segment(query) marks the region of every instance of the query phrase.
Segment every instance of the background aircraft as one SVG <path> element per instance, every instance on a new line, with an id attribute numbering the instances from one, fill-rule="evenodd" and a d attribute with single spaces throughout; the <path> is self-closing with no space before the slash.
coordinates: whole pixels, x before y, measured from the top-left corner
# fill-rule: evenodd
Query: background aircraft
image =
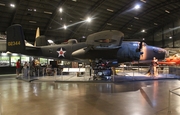
<path id="1" fill-rule="evenodd" d="M 88 36 L 86 41 L 84 42 L 77 43 L 77 41 L 73 40 L 69 40 L 68 44 L 63 44 L 47 45 L 47 42 L 45 38 L 46 37 L 40 36 L 36 39 L 36 46 L 26 46 L 24 41 L 25 39 L 22 27 L 18 24 L 16 24 L 11 26 L 7 29 L 7 51 L 13 52 L 14 53 L 18 53 L 26 55 L 41 57 L 51 58 L 55 58 L 61 60 L 65 60 L 74 61 L 76 60 L 81 61 L 94 60 L 101 59 L 109 61 L 116 61 L 119 63 L 136 61 L 141 62 L 150 62 L 155 56 L 158 60 L 162 60 L 165 58 L 166 50 L 156 47 L 152 46 L 148 46 L 146 43 L 142 42 L 137 42 L 123 41 L 124 34 L 122 32 L 115 30 L 108 30 L 95 33 Z"/>
<path id="2" fill-rule="evenodd" d="M 161 65 L 180 65 L 180 54 L 174 54 L 173 56 L 169 56 L 167 59 L 166 57 L 164 61 L 161 61 L 157 62 Z"/>

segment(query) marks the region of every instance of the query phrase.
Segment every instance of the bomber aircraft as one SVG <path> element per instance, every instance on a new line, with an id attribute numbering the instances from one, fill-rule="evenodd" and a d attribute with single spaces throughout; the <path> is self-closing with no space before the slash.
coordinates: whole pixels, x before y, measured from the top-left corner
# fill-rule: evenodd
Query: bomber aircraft
<path id="1" fill-rule="evenodd" d="M 151 62 L 153 58 L 154 57 L 155 57 L 159 60 L 163 60 L 165 58 L 166 50 L 158 47 L 152 46 L 150 46 L 143 42 L 125 41 L 123 41 L 124 35 L 122 32 L 115 30 L 107 30 L 95 33 L 88 36 L 85 42 L 79 42 L 79 43 L 75 40 L 69 40 L 68 44 L 63 44 L 47 45 L 47 40 L 46 42 L 45 36 L 39 36 L 36 40 L 36 46 L 29 46 L 25 45 L 25 39 L 22 26 L 18 24 L 15 24 L 7 28 L 7 51 L 15 53 L 18 53 L 26 55 L 41 57 L 52 58 L 61 60 L 78 61 L 83 61 L 101 59 L 111 61 L 115 60 L 119 63 L 128 62 L 132 62 L 136 61 L 140 63 L 143 62 Z"/>

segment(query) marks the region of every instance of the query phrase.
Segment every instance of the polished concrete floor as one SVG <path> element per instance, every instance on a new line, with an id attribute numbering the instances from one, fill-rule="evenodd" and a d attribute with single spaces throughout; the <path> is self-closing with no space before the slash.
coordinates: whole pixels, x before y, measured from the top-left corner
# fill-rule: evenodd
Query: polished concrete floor
<path id="1" fill-rule="evenodd" d="M 0 109 L 1 107 L 0 115 L 180 115 L 180 97 L 173 94 L 169 95 L 171 96 L 170 103 L 171 106 L 168 112 L 168 104 L 169 100 L 168 98 L 169 90 L 180 87 L 180 81 L 176 79 L 177 80 L 156 80 L 127 82 L 111 83 L 96 83 L 70 82 L 72 83 L 64 82 L 43 82 L 37 81 L 31 82 L 27 82 L 20 80 L 15 79 L 15 76 L 0 76 Z M 176 93 L 180 94 L 180 89 L 175 91 Z"/>

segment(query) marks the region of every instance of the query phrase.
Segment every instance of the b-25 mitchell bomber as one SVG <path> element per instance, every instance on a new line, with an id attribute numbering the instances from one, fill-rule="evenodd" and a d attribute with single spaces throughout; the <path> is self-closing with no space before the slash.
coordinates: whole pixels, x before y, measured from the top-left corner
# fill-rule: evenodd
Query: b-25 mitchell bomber
<path id="1" fill-rule="evenodd" d="M 41 37 L 36 39 L 36 46 L 26 46 L 25 43 L 25 39 L 23 31 L 22 26 L 18 24 L 17 24 L 10 26 L 7 30 L 7 51 L 15 53 L 18 53 L 26 55 L 41 57 L 51 58 L 55 58 L 60 60 L 64 60 L 75 61 L 75 60 L 82 61 L 101 59 L 110 61 L 115 59 L 118 63 L 129 62 L 137 61 L 141 63 L 142 62 L 150 62 L 155 56 L 158 60 L 162 60 L 165 58 L 166 50 L 163 49 L 158 47 L 150 46 L 146 45 L 146 43 L 142 42 L 123 41 L 124 35 L 122 32 L 115 30 L 108 30 L 95 33 L 88 36 L 86 41 L 84 42 L 76 43 L 78 42 L 73 42 L 66 44 L 48 45 L 47 46 L 45 42 L 42 41 L 46 38 L 39 36 Z"/>

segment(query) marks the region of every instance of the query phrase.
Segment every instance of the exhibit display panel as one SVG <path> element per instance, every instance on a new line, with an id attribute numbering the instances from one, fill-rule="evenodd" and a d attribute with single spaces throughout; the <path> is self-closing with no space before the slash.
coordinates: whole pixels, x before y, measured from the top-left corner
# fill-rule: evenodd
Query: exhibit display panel
<path id="1" fill-rule="evenodd" d="M 0 62 L 0 67 L 7 66 L 11 65 L 9 64 L 9 60 L 10 58 L 8 57 L 10 56 L 5 53 L 1 53 Z"/>
<path id="2" fill-rule="evenodd" d="M 22 66 L 25 62 L 29 62 L 28 63 L 32 60 L 31 58 L 33 57 L 24 55 L 13 53 L 0 53 L 1 57 L 0 55 L 0 67 L 5 67 L 9 66 L 13 67 L 16 66 L 16 63 L 19 58 L 21 61 Z M 55 60 L 53 59 L 39 58 L 37 59 L 40 60 L 40 64 L 43 65 L 47 64 L 48 63 L 51 61 Z"/>
<path id="3" fill-rule="evenodd" d="M 26 61 L 27 62 L 29 63 L 30 59 L 30 57 L 23 55 L 21 57 L 21 62 L 23 65 Z"/>
<path id="4" fill-rule="evenodd" d="M 48 61 L 48 59 L 44 58 L 40 58 L 39 61 L 40 59 L 40 63 L 42 66 L 47 65 Z"/>
<path id="5" fill-rule="evenodd" d="M 14 55 L 10 56 L 11 67 L 12 66 L 16 66 L 16 63 L 19 58 L 20 60 L 20 55 Z"/>

